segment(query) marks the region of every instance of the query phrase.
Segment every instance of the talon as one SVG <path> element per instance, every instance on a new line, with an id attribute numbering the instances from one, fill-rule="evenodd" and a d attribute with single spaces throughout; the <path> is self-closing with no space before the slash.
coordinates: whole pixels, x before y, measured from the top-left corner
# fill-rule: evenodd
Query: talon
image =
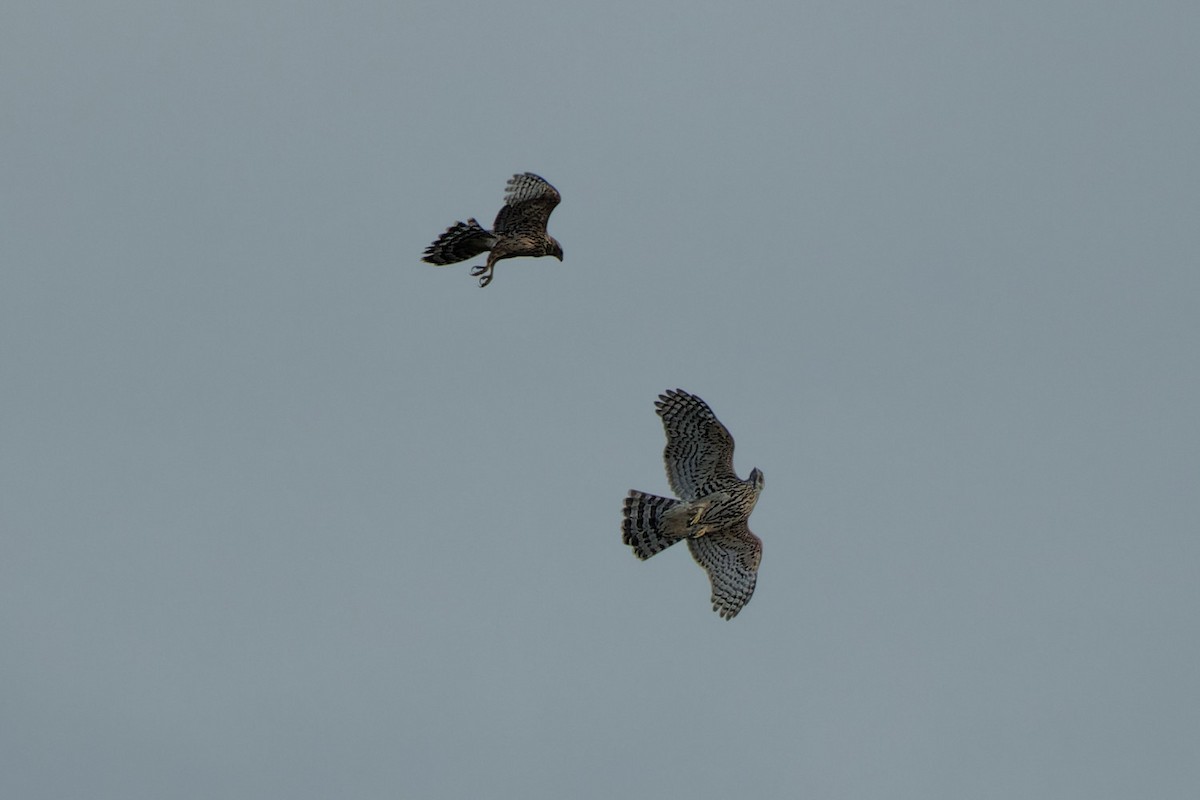
<path id="1" fill-rule="evenodd" d="M 493 276 L 489 274 L 484 276 L 480 278 L 479 283 L 480 288 L 486 287 L 492 280 Z"/>
<path id="2" fill-rule="evenodd" d="M 486 265 L 479 265 L 471 268 L 471 276 L 479 276 L 483 274 L 486 270 Z"/>

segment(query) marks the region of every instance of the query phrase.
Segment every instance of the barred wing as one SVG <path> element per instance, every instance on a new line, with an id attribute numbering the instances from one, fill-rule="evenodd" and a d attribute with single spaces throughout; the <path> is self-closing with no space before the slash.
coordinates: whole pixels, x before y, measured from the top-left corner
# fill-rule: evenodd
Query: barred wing
<path id="1" fill-rule="evenodd" d="M 493 228 L 494 232 L 499 235 L 507 235 L 522 231 L 546 232 L 549 216 L 562 199 L 559 192 L 549 183 L 539 176 L 528 172 L 514 175 L 508 182 L 504 200 L 504 205 L 498 213 Z"/>
<path id="2" fill-rule="evenodd" d="M 664 392 L 656 402 L 656 411 L 662 419 L 667 439 L 664 456 L 668 480 L 675 493 L 684 500 L 695 500 L 735 483 L 741 483 L 732 466 L 734 438 L 702 399 L 678 389 Z"/>
<path id="3" fill-rule="evenodd" d="M 731 619 L 750 601 L 755 588 L 758 568 L 762 554 L 762 541 L 744 525 L 686 540 L 695 560 L 709 575 L 712 591 L 713 610 L 719 613 L 722 618 Z"/>

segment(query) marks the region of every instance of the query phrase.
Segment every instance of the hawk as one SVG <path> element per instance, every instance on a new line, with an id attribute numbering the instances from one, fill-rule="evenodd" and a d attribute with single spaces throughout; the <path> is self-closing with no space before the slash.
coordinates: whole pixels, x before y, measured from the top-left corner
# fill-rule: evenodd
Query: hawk
<path id="1" fill-rule="evenodd" d="M 470 274 L 479 277 L 480 288 L 492 282 L 494 265 L 500 260 L 521 256 L 538 257 L 552 255 L 562 262 L 563 252 L 560 243 L 547 233 L 548 217 L 561 200 L 559 192 L 549 183 L 537 175 L 526 172 L 514 176 L 508 181 L 503 206 L 497 214 L 492 230 L 485 229 L 473 217 L 450 227 L 425 250 L 422 261 L 436 265 L 449 265 L 469 259 L 484 252 L 490 251 L 485 265 L 473 267 Z"/>
<path id="2" fill-rule="evenodd" d="M 646 559 L 685 539 L 694 559 L 708 574 L 711 583 L 713 608 L 723 619 L 733 619 L 752 597 L 762 554 L 762 541 L 748 529 L 748 519 L 764 486 L 764 475 L 755 467 L 744 482 L 733 470 L 734 438 L 702 399 L 679 389 L 665 391 L 655 403 L 666 434 L 664 457 L 669 484 L 679 500 L 631 490 L 624 501 L 623 540 L 639 559 Z"/>

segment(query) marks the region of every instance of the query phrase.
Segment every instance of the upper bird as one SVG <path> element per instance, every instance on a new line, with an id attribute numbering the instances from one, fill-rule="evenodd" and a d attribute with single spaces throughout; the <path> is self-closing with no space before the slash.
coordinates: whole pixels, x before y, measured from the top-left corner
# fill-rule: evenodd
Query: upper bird
<path id="1" fill-rule="evenodd" d="M 479 277 L 480 288 L 492 282 L 494 266 L 500 260 L 521 256 L 538 257 L 552 255 L 562 261 L 563 251 L 560 243 L 547 233 L 548 217 L 561 200 L 559 192 L 540 176 L 526 172 L 514 176 L 508 181 L 503 206 L 498 213 L 491 231 L 484 228 L 473 218 L 450 227 L 425 250 L 422 261 L 436 265 L 447 265 L 463 261 L 490 250 L 486 265 L 473 267 L 470 274 Z"/>
<path id="2" fill-rule="evenodd" d="M 755 467 L 745 482 L 733 470 L 734 438 L 702 399 L 678 389 L 665 391 L 656 402 L 657 414 L 661 416 L 667 440 L 664 456 L 668 480 L 679 500 L 631 490 L 625 499 L 623 513 L 623 543 L 632 547 L 635 555 L 643 561 L 685 538 L 694 559 L 710 576 L 713 610 L 730 620 L 752 599 L 762 552 L 762 541 L 748 529 L 748 519 L 764 486 L 763 473 Z"/>

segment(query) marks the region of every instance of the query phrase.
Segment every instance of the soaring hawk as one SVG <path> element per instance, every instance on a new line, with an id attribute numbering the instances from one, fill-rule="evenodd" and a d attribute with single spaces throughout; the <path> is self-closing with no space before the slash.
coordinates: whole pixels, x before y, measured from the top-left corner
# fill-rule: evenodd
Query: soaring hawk
<path id="1" fill-rule="evenodd" d="M 547 233 L 548 218 L 561 199 L 559 192 L 544 179 L 532 173 L 515 174 L 508 182 L 503 206 L 497 215 L 492 230 L 485 229 L 473 218 L 450 227 L 424 251 L 423 261 L 436 265 L 447 265 L 463 261 L 490 250 L 486 265 L 473 267 L 470 274 L 479 277 L 480 288 L 492 282 L 494 265 L 500 260 L 521 256 L 538 257 L 551 255 L 563 261 L 562 245 Z"/>
<path id="2" fill-rule="evenodd" d="M 752 597 L 762 553 L 762 541 L 748 529 L 748 519 L 764 486 L 763 473 L 755 467 L 745 482 L 735 474 L 732 463 L 735 440 L 702 399 L 678 389 L 661 394 L 655 405 L 662 420 L 667 440 L 664 456 L 668 481 L 679 500 L 631 490 L 624 501 L 623 540 L 639 559 L 646 559 L 685 539 L 695 560 L 708 574 L 711 584 L 713 609 L 726 619 L 733 619 Z"/>

